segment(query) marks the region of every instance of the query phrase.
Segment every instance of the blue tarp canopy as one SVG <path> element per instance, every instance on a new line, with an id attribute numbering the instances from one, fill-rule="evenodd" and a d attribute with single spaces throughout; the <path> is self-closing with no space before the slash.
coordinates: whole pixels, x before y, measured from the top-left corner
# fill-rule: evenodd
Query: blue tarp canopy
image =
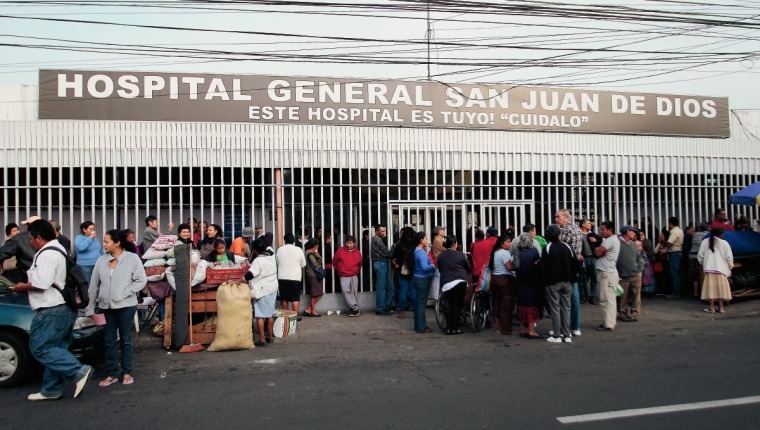
<path id="1" fill-rule="evenodd" d="M 760 205 L 760 180 L 742 189 L 731 195 L 729 200 L 732 204 L 752 206 L 758 204 L 756 205 Z"/>
<path id="2" fill-rule="evenodd" d="M 725 231 L 723 237 L 729 244 L 733 253 L 734 257 L 738 257 L 756 255 L 760 255 L 760 233 L 752 231 Z"/>

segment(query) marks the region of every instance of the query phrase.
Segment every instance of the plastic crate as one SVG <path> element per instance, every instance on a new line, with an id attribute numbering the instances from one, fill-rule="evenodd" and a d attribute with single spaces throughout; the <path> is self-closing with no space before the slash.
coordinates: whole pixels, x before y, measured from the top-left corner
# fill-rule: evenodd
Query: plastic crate
<path id="1" fill-rule="evenodd" d="M 205 283 L 210 284 L 219 285 L 229 280 L 238 280 L 244 277 L 244 275 L 248 272 L 249 268 L 248 266 L 241 266 L 243 267 L 229 268 L 217 268 L 207 267 L 206 272 L 206 278 Z"/>

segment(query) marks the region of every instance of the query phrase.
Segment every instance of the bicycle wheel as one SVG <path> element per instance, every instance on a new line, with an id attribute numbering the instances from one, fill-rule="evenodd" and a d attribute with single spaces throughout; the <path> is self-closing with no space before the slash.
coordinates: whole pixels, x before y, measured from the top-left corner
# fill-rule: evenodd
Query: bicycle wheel
<path id="1" fill-rule="evenodd" d="M 437 324 L 441 330 L 446 331 L 447 325 L 448 301 L 445 294 L 441 294 L 436 302 L 435 307 L 436 320 Z"/>
<path id="2" fill-rule="evenodd" d="M 477 292 L 472 295 L 470 310 L 471 312 L 471 320 L 472 326 L 475 332 L 481 332 L 485 327 L 488 316 L 488 294 Z"/>

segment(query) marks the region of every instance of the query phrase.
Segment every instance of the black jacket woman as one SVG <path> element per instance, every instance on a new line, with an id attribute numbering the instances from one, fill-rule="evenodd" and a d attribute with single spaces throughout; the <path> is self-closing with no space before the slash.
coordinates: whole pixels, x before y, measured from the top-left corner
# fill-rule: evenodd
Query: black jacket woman
<path id="1" fill-rule="evenodd" d="M 437 260 L 438 268 L 441 278 L 440 282 L 441 288 L 441 293 L 444 294 L 448 302 L 448 307 L 446 333 L 448 335 L 454 335 L 463 333 L 460 327 L 462 311 L 468 278 L 471 271 L 471 265 L 468 259 L 462 252 L 457 250 L 458 241 L 456 237 L 448 234 L 443 243 L 444 250 L 440 253 Z"/>

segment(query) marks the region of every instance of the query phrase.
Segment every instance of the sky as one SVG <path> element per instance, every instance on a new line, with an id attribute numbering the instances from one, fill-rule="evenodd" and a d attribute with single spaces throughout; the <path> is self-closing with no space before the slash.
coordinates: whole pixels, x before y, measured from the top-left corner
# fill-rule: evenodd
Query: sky
<path id="1" fill-rule="evenodd" d="M 760 1 L 617 0 L 613 1 L 509 1 L 428 3 L 423 1 L 281 2 L 244 1 L 224 2 L 182 1 L 60 1 L 0 2 L 0 85 L 38 85 L 38 69 L 64 69 L 334 77 L 373 79 L 434 80 L 446 83 L 490 83 L 728 97 L 730 109 L 760 109 Z"/>

